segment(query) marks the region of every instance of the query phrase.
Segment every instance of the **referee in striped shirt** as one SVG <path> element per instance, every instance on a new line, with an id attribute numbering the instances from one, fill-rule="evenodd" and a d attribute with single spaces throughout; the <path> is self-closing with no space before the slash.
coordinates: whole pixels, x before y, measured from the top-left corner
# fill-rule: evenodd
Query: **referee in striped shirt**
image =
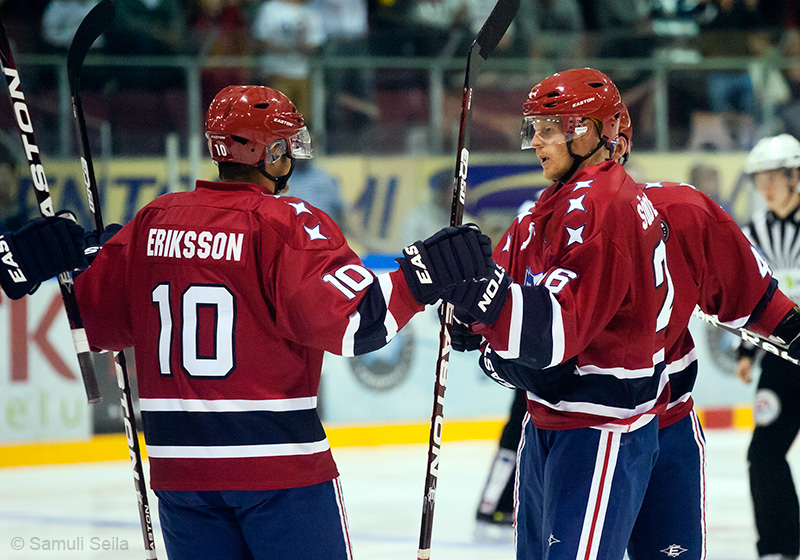
<path id="1" fill-rule="evenodd" d="M 755 428 L 748 451 L 750 487 L 758 536 L 757 549 L 760 558 L 774 560 L 796 559 L 800 553 L 800 510 L 797 496 L 786 454 L 800 430 L 800 367 L 766 352 L 761 360 L 761 371 L 754 403 Z M 800 302 L 800 176 L 800 142 L 788 133 L 760 140 L 747 157 L 744 171 L 751 175 L 759 192 L 766 201 L 767 209 L 754 214 L 750 223 L 745 226 L 744 232 L 772 269 L 782 291 L 796 302 Z M 744 381 L 750 383 L 750 374 L 755 348 L 740 347 L 736 375 Z"/>

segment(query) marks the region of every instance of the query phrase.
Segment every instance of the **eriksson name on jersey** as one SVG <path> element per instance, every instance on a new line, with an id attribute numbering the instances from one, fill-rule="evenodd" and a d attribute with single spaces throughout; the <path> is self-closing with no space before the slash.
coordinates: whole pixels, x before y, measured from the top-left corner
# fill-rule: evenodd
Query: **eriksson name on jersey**
<path id="1" fill-rule="evenodd" d="M 148 236 L 147 247 L 147 257 L 161 257 L 181 259 L 189 259 L 193 258 L 235 261 L 241 261 L 244 233 L 200 231 L 173 229 L 150 228 Z"/>

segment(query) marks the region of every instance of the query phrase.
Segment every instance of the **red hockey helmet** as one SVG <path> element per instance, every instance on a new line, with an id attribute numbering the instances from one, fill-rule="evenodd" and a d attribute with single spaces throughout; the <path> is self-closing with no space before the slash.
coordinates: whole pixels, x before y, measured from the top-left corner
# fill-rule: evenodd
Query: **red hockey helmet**
<path id="1" fill-rule="evenodd" d="M 229 86 L 218 93 L 209 106 L 205 127 L 208 146 L 212 159 L 216 162 L 235 162 L 256 167 L 260 162 L 272 163 L 285 154 L 296 159 L 308 159 L 312 157 L 311 140 L 302 115 L 297 110 L 294 104 L 282 93 L 269 87 L 248 85 L 250 86 Z"/>
<path id="2" fill-rule="evenodd" d="M 552 142 L 569 142 L 575 137 L 587 132 L 586 118 L 592 118 L 598 125 L 602 142 L 610 149 L 615 143 L 619 130 L 621 98 L 618 90 L 608 76 L 597 70 L 589 68 L 569 70 L 557 73 L 545 79 L 533 88 L 523 106 L 524 119 L 521 133 L 522 149 L 529 149 L 535 133 L 549 134 Z"/>

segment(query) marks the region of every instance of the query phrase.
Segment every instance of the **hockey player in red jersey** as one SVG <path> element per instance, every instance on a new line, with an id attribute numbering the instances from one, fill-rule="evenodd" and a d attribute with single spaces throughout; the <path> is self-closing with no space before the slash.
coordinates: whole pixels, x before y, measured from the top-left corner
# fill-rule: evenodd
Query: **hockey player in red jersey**
<path id="1" fill-rule="evenodd" d="M 516 520 L 516 546 L 518 559 L 622 558 L 657 454 L 656 408 L 665 398 L 663 302 L 666 294 L 660 230 L 652 204 L 619 164 L 610 160 L 619 127 L 619 94 L 609 78 L 594 69 L 577 69 L 554 74 L 533 88 L 525 103 L 521 147 L 535 149 L 547 178 L 557 182 L 545 191 L 529 214 L 519 216 L 495 248 L 495 260 L 506 270 L 497 272 L 493 284 L 472 283 L 445 292 L 442 298 L 455 304 L 460 315 L 484 324 L 481 334 L 489 341 L 481 360 L 490 367 L 493 356 L 547 372 L 513 384 L 528 390 L 528 409 L 518 456 L 518 504 Z"/>
<path id="2" fill-rule="evenodd" d="M 89 341 L 94 347 L 117 350 L 134 345 L 145 439 L 150 462 L 151 485 L 158 497 L 161 524 L 170 560 L 239 558 L 350 559 L 351 551 L 338 474 L 316 407 L 323 351 L 350 356 L 383 347 L 424 305 L 436 302 L 442 291 L 464 281 L 485 276 L 493 268 L 490 239 L 471 226 L 449 228 L 404 248 L 399 270 L 376 277 L 351 250 L 337 225 L 326 214 L 297 198 L 276 196 L 287 184 L 295 159 L 311 157 L 310 138 L 302 117 L 289 99 L 276 90 L 259 86 L 232 86 L 221 91 L 210 105 L 205 130 L 212 159 L 218 164 L 221 182 L 198 181 L 195 191 L 161 196 L 143 209 L 105 245 L 89 268 L 76 279 L 76 289 Z"/>
<path id="3" fill-rule="evenodd" d="M 628 554 L 633 559 L 647 559 L 670 553 L 690 559 L 705 559 L 705 523 L 704 438 L 692 405 L 691 392 L 698 371 L 693 342 L 688 330 L 688 322 L 695 305 L 729 325 L 748 328 L 764 335 L 775 335 L 790 344 L 790 352 L 799 356 L 800 314 L 791 301 L 779 290 L 769 268 L 729 215 L 712 200 L 689 185 L 674 183 L 647 183 L 642 185 L 659 214 L 669 267 L 669 323 L 667 327 L 666 366 L 670 382 L 670 402 L 659 416 L 659 455 L 650 477 L 646 494 L 630 539 Z M 507 380 L 521 379 L 541 373 L 528 371 L 516 364 L 495 357 L 486 373 Z M 621 117 L 620 141 L 614 156 L 622 160 L 628 158 L 632 131 L 627 111 L 623 106 Z"/>
<path id="4" fill-rule="evenodd" d="M 700 560 L 706 557 L 705 498 L 705 442 L 691 396 L 698 370 L 693 341 L 688 329 L 689 320 L 695 306 L 733 327 L 745 327 L 765 336 L 774 335 L 791 344 L 800 331 L 800 314 L 792 302 L 781 292 L 769 266 L 741 231 L 731 216 L 707 195 L 684 183 L 643 183 L 643 188 L 659 213 L 674 294 L 667 331 L 666 359 L 670 390 L 670 402 L 659 417 L 659 454 L 629 545 L 628 553 L 632 560 L 645 560 L 670 551 L 688 560 Z M 632 129 L 625 108 L 617 155 L 629 155 Z M 796 343 L 790 351 L 798 356 L 800 349 Z"/>

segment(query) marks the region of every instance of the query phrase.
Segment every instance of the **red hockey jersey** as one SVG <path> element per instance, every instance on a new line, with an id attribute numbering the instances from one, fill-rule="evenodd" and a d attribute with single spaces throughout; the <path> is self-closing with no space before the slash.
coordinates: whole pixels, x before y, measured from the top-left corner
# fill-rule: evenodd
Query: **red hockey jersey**
<path id="1" fill-rule="evenodd" d="M 777 287 L 768 264 L 750 243 L 729 214 L 710 198 L 690 185 L 664 182 L 642 184 L 645 193 L 655 206 L 663 222 L 662 228 L 666 243 L 670 286 L 674 294 L 667 333 L 666 366 L 670 382 L 670 403 L 659 419 L 660 427 L 668 426 L 686 416 L 693 406 L 691 394 L 698 371 L 694 344 L 687 325 L 696 305 L 705 313 L 717 316 L 722 323 L 737 328 L 745 326 L 767 337 L 794 304 Z"/>
<path id="2" fill-rule="evenodd" d="M 77 294 L 89 341 L 93 347 L 114 350 L 134 346 L 145 438 L 151 466 L 151 487 L 161 490 L 263 490 L 304 486 L 332 479 L 338 474 L 315 406 L 324 350 L 349 357 L 381 347 L 421 308 L 414 300 L 399 270 L 376 278 L 351 250 L 337 225 L 323 212 L 297 198 L 273 196 L 255 184 L 199 182 L 193 192 L 165 195 L 153 201 L 103 247 L 91 267 L 76 279 Z"/>
<path id="3" fill-rule="evenodd" d="M 607 162 L 580 170 L 568 183 L 553 185 L 545 191 L 532 211 L 518 217 L 497 245 L 493 257 L 512 277 L 511 293 L 497 322 L 481 331 L 497 355 L 534 369 L 549 368 L 532 376 L 528 390 L 529 410 L 536 426 L 547 429 L 566 429 L 613 423 L 628 425 L 655 408 L 668 381 L 664 369 L 664 302 L 667 289 L 664 268 L 665 255 L 657 213 L 648 199 L 618 163 Z"/>

